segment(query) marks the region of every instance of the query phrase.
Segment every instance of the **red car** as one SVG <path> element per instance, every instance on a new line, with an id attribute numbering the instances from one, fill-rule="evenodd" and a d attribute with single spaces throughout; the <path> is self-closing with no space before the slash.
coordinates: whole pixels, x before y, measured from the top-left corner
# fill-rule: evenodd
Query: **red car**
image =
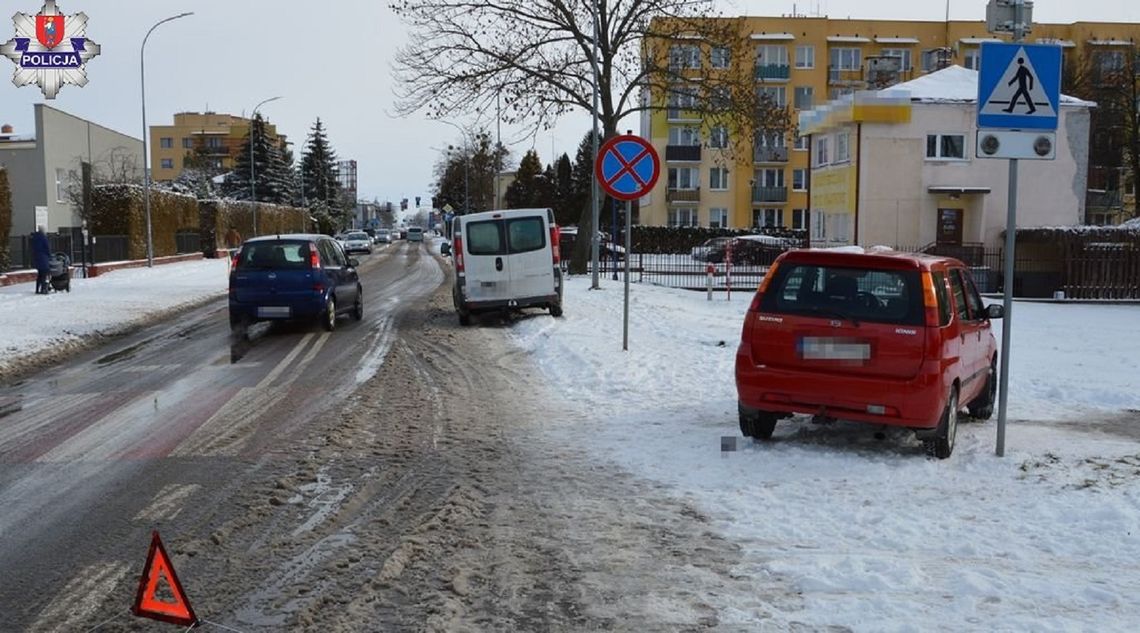
<path id="1" fill-rule="evenodd" d="M 746 315 L 735 368 L 741 432 L 747 437 L 769 440 L 778 420 L 798 413 L 913 429 L 931 455 L 948 458 L 954 447 L 959 411 L 965 407 L 973 417 L 987 419 L 992 415 L 996 392 L 997 346 L 991 331 L 991 320 L 1003 317 L 1002 305 L 985 307 L 965 265 L 952 258 L 888 251 L 858 252 L 854 249 L 811 249 L 790 251 L 780 256 L 766 274 Z"/>

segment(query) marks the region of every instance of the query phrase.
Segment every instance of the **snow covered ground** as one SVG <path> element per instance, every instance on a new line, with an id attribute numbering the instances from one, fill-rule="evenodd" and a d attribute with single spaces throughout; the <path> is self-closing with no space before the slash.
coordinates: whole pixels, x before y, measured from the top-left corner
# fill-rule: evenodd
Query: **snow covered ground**
<path id="1" fill-rule="evenodd" d="M 742 545 L 738 572 L 755 580 L 753 593 L 705 597 L 721 610 L 721 623 L 751 630 L 821 629 L 833 625 L 853 630 L 1132 631 L 1140 618 L 1140 418 L 1126 409 L 1140 409 L 1140 338 L 1134 330 L 1140 306 L 1015 303 L 1009 425 L 1005 459 L 994 457 L 995 422 L 962 424 L 954 457 L 945 461 L 927 460 L 910 433 L 889 430 L 878 440 L 873 426 L 852 424 L 816 426 L 803 419 L 781 422 L 771 444 L 740 441 L 738 451 L 721 452 L 721 437 L 739 438 L 732 368 L 748 294 L 707 303 L 704 294 L 633 285 L 630 352 L 621 352 L 622 284 L 606 280 L 601 290 L 588 291 L 589 279 L 573 278 L 567 283 L 564 319 L 536 316 L 516 323 L 511 336 L 580 410 L 551 417 L 543 435 L 551 441 L 585 446 L 594 455 L 675 490 L 707 514 L 716 528 Z"/>

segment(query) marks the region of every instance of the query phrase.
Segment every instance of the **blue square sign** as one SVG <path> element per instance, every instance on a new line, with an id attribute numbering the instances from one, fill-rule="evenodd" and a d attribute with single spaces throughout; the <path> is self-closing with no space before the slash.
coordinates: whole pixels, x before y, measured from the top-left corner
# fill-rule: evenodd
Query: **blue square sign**
<path id="1" fill-rule="evenodd" d="M 1019 130 L 1053 130 L 1057 128 L 1060 103 L 1061 63 L 1061 47 L 1057 45 L 1014 43 L 988 43 L 982 43 L 978 89 L 977 123 L 979 128 L 997 128 Z"/>

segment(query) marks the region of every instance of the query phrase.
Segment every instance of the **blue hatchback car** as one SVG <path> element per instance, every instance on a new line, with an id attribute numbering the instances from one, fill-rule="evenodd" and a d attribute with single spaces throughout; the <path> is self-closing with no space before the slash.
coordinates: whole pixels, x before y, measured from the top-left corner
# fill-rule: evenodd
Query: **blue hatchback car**
<path id="1" fill-rule="evenodd" d="M 258 237 L 245 241 L 233 258 L 229 279 L 229 315 L 231 328 L 238 330 L 258 321 L 317 319 L 328 332 L 335 329 L 337 316 L 349 313 L 356 321 L 363 318 L 363 302 L 362 289 L 356 269 L 358 261 L 348 257 L 335 239 L 319 234 L 290 234 Z"/>

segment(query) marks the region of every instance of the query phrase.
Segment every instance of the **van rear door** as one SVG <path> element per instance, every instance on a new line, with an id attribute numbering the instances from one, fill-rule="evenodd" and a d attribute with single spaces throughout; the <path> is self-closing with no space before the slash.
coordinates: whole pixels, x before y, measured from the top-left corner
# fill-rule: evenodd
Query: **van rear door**
<path id="1" fill-rule="evenodd" d="M 505 300 L 512 297 L 510 286 L 510 260 L 507 249 L 506 229 L 501 219 L 463 221 L 462 243 L 465 268 L 465 286 L 467 301 L 480 302 Z"/>
<path id="2" fill-rule="evenodd" d="M 513 297 L 536 297 L 552 295 L 556 293 L 552 247 L 550 240 L 550 226 L 552 222 L 552 212 L 545 210 L 525 214 L 511 215 L 504 221 L 506 229 L 510 279 Z"/>

